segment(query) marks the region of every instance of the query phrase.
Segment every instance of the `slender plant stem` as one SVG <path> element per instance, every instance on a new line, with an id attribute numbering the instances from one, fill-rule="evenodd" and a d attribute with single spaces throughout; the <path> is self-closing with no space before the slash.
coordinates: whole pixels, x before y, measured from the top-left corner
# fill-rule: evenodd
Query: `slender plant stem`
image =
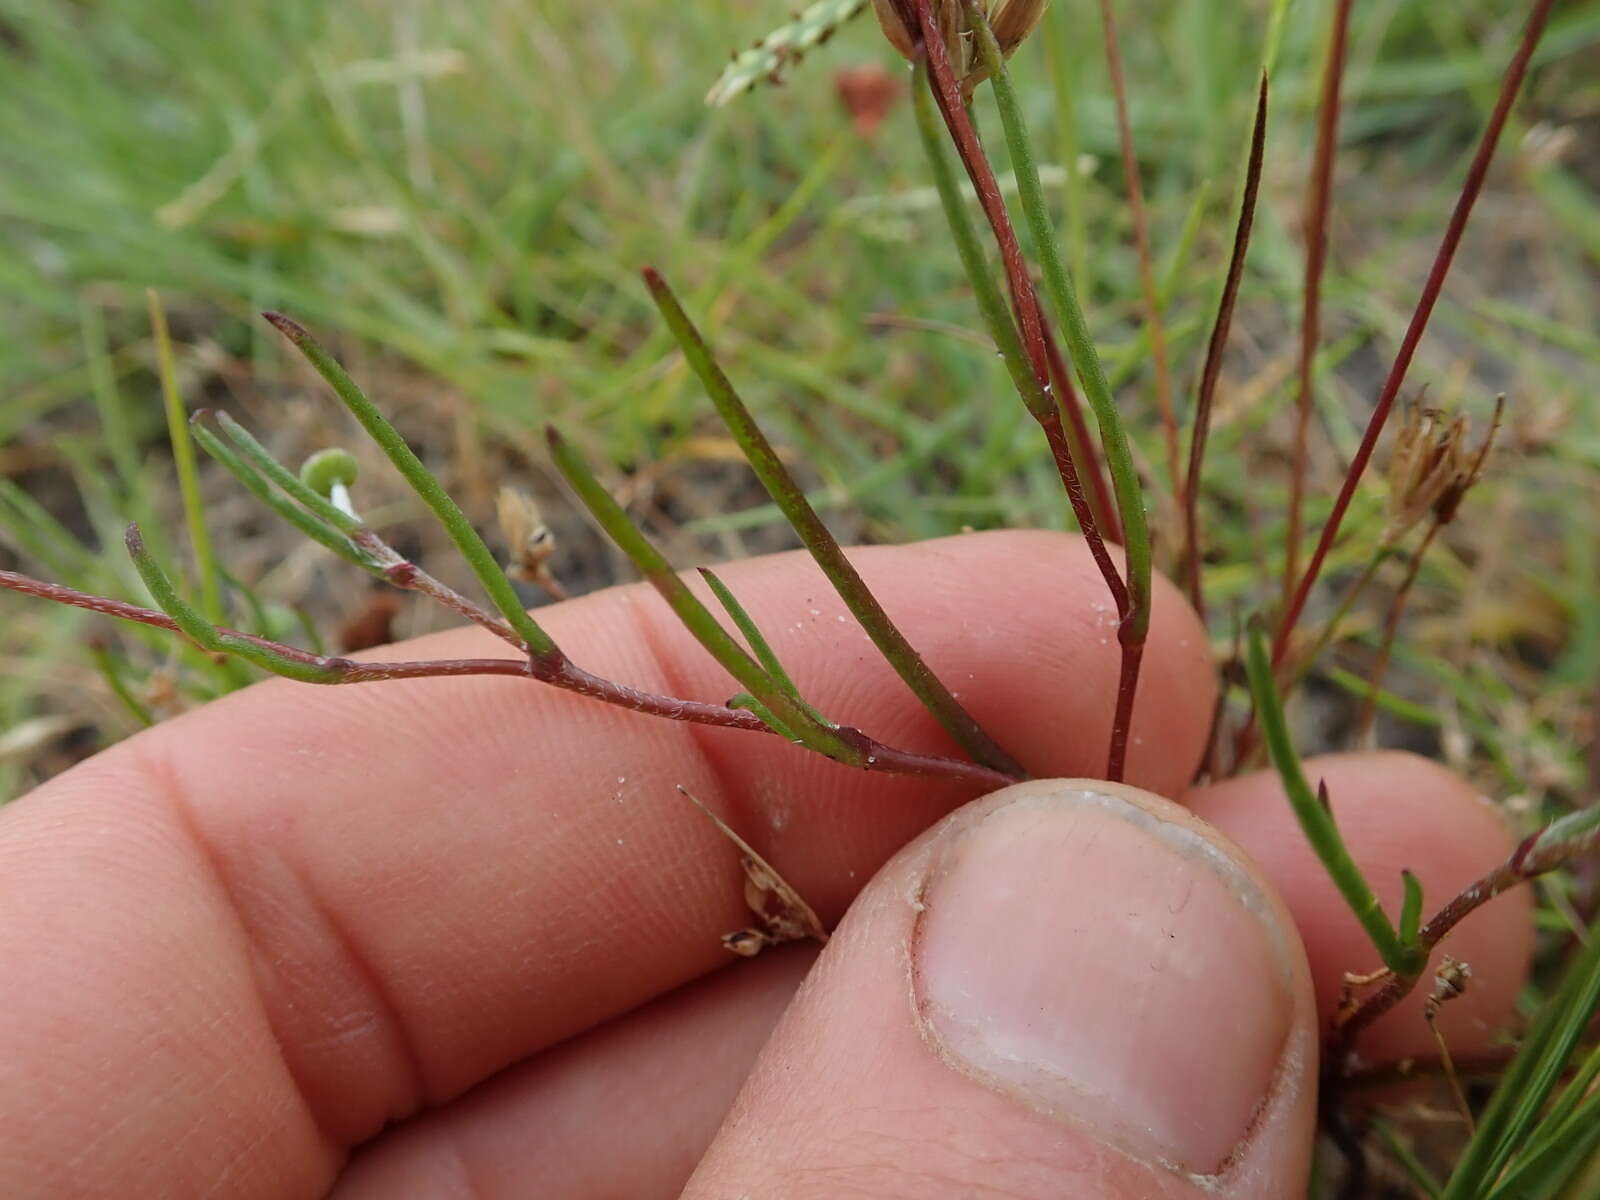
<path id="1" fill-rule="evenodd" d="M 699 331 L 659 273 L 647 268 L 643 276 L 657 307 L 752 469 L 842 600 L 890 665 L 950 736 L 976 760 L 1008 775 L 1023 776 L 1023 768 L 965 709 L 896 626 L 806 498 L 731 383 Z"/>
<path id="2" fill-rule="evenodd" d="M 1268 77 L 1263 73 L 1260 82 L 1244 183 L 1230 261 L 1211 334 L 1197 394 L 1186 482 L 1182 490 L 1184 501 L 1184 526 L 1185 582 L 1190 601 L 1203 618 L 1205 610 L 1202 580 L 1198 501 L 1215 394 L 1245 264 L 1261 177 L 1268 106 Z"/>
<path id="3" fill-rule="evenodd" d="M 1575 811 L 1525 839 L 1508 859 L 1462 891 L 1422 926 L 1417 939 L 1417 946 L 1426 956 L 1466 917 L 1510 888 L 1600 851 L 1600 807 L 1593 806 Z M 1339 1062 L 1357 1035 L 1406 997 L 1417 983 L 1417 974 L 1392 973 L 1380 988 L 1354 1009 L 1335 1029 L 1334 1047 L 1339 1053 L 1330 1061 Z"/>
<path id="4" fill-rule="evenodd" d="M 1139 268 L 1145 313 L 1155 374 L 1158 409 L 1173 495 L 1181 501 L 1184 483 L 1180 462 L 1179 437 L 1160 298 L 1152 265 L 1148 222 L 1141 177 L 1135 152 L 1124 73 L 1112 0 L 1100 0 L 1107 66 L 1113 90 L 1124 176 L 1128 190 L 1130 214 Z"/>
<path id="5" fill-rule="evenodd" d="M 1377 571 L 1395 552 L 1394 546 L 1386 542 L 1379 545 L 1360 573 L 1347 588 L 1337 607 L 1324 624 L 1315 642 L 1303 655 L 1285 664 L 1289 670 L 1280 668 L 1277 673 L 1285 695 L 1292 691 L 1312 668 L 1316 660 L 1334 639 L 1340 627 L 1358 599 L 1375 576 Z"/>
<path id="6" fill-rule="evenodd" d="M 1022 209 L 1040 258 L 1044 279 L 1083 392 L 1095 415 L 1124 533 L 1127 603 L 1118 626 L 1121 666 L 1106 773 L 1110 780 L 1123 778 L 1144 641 L 1148 633 L 1152 591 L 1152 556 L 1143 492 L 1126 432 L 1053 232 L 1022 110 L 983 6 L 975 0 L 967 0 L 966 9 L 981 64 L 989 73 L 1014 169 Z M 918 0 L 927 44 L 932 19 L 925 0 Z M 935 73 L 944 48 L 929 44 L 928 54 Z"/>
<path id="7" fill-rule="evenodd" d="M 279 674 L 279 664 L 306 669 L 296 676 L 306 683 L 351 684 L 399 679 L 491 675 L 529 679 L 625 709 L 662 718 L 754 732 L 771 732 L 753 712 L 645 692 L 594 675 L 562 657 L 557 660 L 478 658 L 422 661 L 368 662 L 315 654 L 225 627 L 214 628 L 224 653 L 236 653 L 243 644 L 261 649 L 264 668 Z M 864 770 L 942 779 L 989 791 L 1016 781 L 1012 778 L 972 762 L 889 747 L 849 727 L 838 727 L 840 736 L 861 749 Z M 0 569 L 0 588 L 179 634 L 185 630 L 168 614 Z"/>
<path id="8" fill-rule="evenodd" d="M 201 610 L 213 624 L 220 622 L 223 616 L 220 576 L 205 520 L 194 447 L 189 437 L 187 419 L 179 387 L 168 324 L 158 293 L 151 288 L 147 293 L 148 310 L 156 351 L 166 422 L 187 526 L 194 554 L 201 595 Z"/>
<path id="9" fill-rule="evenodd" d="M 1377 699 L 1382 690 L 1400 621 L 1426 554 L 1443 524 L 1435 518 L 1431 523 L 1412 556 L 1405 576 L 1391 601 L 1387 614 L 1377 658 L 1372 668 L 1368 689 L 1356 726 L 1358 740 L 1364 741 L 1373 728 L 1377 709 Z"/>
<path id="10" fill-rule="evenodd" d="M 745 649 L 725 630 L 598 481 L 579 453 L 552 427 L 547 427 L 546 436 L 555 464 L 595 521 L 669 605 L 679 620 L 708 653 L 778 721 L 778 729 L 812 750 L 852 766 L 863 766 L 865 755 L 854 745 L 793 700 Z"/>
<path id="11" fill-rule="evenodd" d="M 302 326 L 279 313 L 265 313 L 265 318 L 290 340 L 320 374 L 393 463 L 446 530 L 498 610 L 525 643 L 531 656 L 552 658 L 560 653 L 553 639 L 528 615 L 507 576 L 463 513 L 417 455 L 341 367 Z"/>
<path id="12" fill-rule="evenodd" d="M 1283 607 L 1288 606 L 1298 574 L 1306 477 L 1308 440 L 1313 406 L 1313 379 L 1315 355 L 1320 338 L 1320 302 L 1322 277 L 1326 260 L 1328 219 L 1340 110 L 1340 94 L 1345 69 L 1348 23 L 1353 0 L 1335 0 L 1334 11 L 1318 109 L 1317 136 L 1304 219 L 1306 253 L 1299 350 L 1297 410 L 1295 433 L 1291 453 L 1291 487 L 1286 534 Z"/>
<path id="13" fill-rule="evenodd" d="M 1330 514 L 1323 527 L 1311 559 L 1280 616 L 1273 643 L 1273 662 L 1280 663 L 1287 651 L 1289 639 L 1330 550 L 1401 387 L 1445 281 L 1532 56 L 1553 8 L 1554 0 L 1535 0 L 1520 42 L 1502 80 L 1499 95 L 1468 171 L 1424 287 L 1357 451 L 1351 463 Z"/>
<path id="14" fill-rule="evenodd" d="M 917 64 L 913 92 L 913 102 L 924 148 L 949 227 L 991 337 L 1025 406 L 1045 433 L 1070 504 L 1094 560 L 1115 600 L 1119 615 L 1127 611 L 1127 590 L 1109 553 L 1082 484 L 1060 414 L 1042 380 L 1033 371 L 1023 346 L 1014 317 L 993 279 L 953 171 L 945 155 L 934 110 L 938 97 L 925 60 Z M 986 161 L 979 159 L 979 176 L 988 170 Z"/>
<path id="15" fill-rule="evenodd" d="M 1053 390 L 1065 420 L 1065 429 L 1073 462 L 1081 471 L 1081 476 L 1086 482 L 1086 495 L 1096 523 L 1105 538 L 1120 543 L 1123 536 L 1115 504 L 1093 436 L 1090 431 L 1072 375 L 1050 326 L 1047 322 L 1043 328 Z"/>

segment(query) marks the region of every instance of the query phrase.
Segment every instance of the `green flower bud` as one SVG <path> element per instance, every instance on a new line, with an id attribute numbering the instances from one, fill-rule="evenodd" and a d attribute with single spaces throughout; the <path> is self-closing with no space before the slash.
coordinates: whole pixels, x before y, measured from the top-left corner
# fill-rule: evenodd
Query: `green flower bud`
<path id="1" fill-rule="evenodd" d="M 341 448 L 329 448 L 317 452 L 307 459 L 300 470 L 300 479 L 305 485 L 324 497 L 330 497 L 335 486 L 349 487 L 355 482 L 359 471 L 357 460 L 350 452 Z"/>

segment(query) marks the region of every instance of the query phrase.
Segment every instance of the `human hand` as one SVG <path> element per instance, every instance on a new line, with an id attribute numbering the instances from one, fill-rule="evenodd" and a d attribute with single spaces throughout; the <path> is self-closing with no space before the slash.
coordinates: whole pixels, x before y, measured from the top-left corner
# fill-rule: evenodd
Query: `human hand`
<path id="1" fill-rule="evenodd" d="M 1344 970 L 1371 966 L 1373 953 L 1296 827 L 1274 779 L 1262 774 L 1188 792 L 1215 692 L 1202 629 L 1172 589 L 1160 588 L 1136 715 L 1129 781 L 1188 810 L 1129 789 L 1037 783 L 976 801 L 903 850 L 899 848 L 971 796 L 950 784 L 853 772 L 764 736 L 653 720 L 519 680 L 450 677 L 325 690 L 273 680 L 127 740 L 0 812 L 0 1191 L 8 1197 L 627 1196 L 774 1196 L 1284 1197 L 1303 1187 L 1313 1130 L 1318 1042 Z M 863 573 L 908 634 L 981 721 L 1039 775 L 1087 776 L 1104 752 L 1117 669 L 1114 618 L 1081 542 L 1056 535 L 1008 533 L 857 552 Z M 1443 898 L 1507 855 L 1511 839 L 1492 810 L 1440 767 L 1403 755 L 1318 760 L 1354 855 L 1393 905 L 1404 865 Z M 800 556 L 733 565 L 725 574 L 818 707 L 899 745 L 948 748 L 937 730 Z M 552 633 L 605 675 L 677 695 L 717 698 L 730 684 L 642 589 L 618 589 L 542 612 Z M 1446 947 L 1474 966 L 1473 986 L 1439 1020 L 1458 1056 L 1489 1045 L 1522 982 L 1532 937 L 1528 900 L 1513 893 L 1463 922 Z M 674 788 L 704 796 L 831 924 L 852 909 L 820 958 L 798 946 L 729 961 L 717 935 L 746 924 L 735 851 Z M 1430 1052 L 1416 995 L 1363 1037 L 1373 1060 Z M 488 635 L 462 629 L 393 654 L 471 655 Z"/>

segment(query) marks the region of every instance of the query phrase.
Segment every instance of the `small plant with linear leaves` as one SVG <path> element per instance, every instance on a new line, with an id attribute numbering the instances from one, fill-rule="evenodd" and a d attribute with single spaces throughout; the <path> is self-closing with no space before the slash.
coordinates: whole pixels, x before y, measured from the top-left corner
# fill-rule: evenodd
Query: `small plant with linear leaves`
<path id="1" fill-rule="evenodd" d="M 559 592 L 537 516 L 502 500 L 513 560 L 503 565 L 444 488 L 353 379 L 301 324 L 279 313 L 265 318 L 304 356 L 437 519 L 479 583 L 483 600 L 460 594 L 403 554 L 361 515 L 354 458 L 325 450 L 294 472 L 227 414 L 202 411 L 171 431 L 198 569 L 197 588 L 177 578 L 137 523 L 127 528 L 126 549 L 155 609 L 3 571 L 0 586 L 180 635 L 194 667 L 235 683 L 239 663 L 310 684 L 337 685 L 429 676 L 500 675 L 563 689 L 648 716 L 774 735 L 854 769 L 945 778 L 988 790 L 1027 778 L 1002 729 L 984 729 L 910 642 L 862 579 L 746 406 L 694 320 L 659 273 L 646 269 L 643 281 L 665 324 L 750 468 L 868 637 L 962 753 L 927 754 L 833 720 L 805 697 L 749 613 L 715 573 L 700 572 L 713 606 L 677 572 L 600 482 L 576 446 L 552 427 L 545 432 L 551 459 L 585 509 L 740 690 L 725 700 L 652 694 L 590 672 L 525 609 L 512 578 Z M 1120 669 L 1103 776 L 1120 781 L 1127 763 L 1150 617 L 1155 556 L 1147 509 L 1182 514 L 1172 562 L 1195 609 L 1205 612 L 1205 533 L 1201 517 L 1207 439 L 1261 185 L 1272 59 L 1286 4 L 1278 4 L 1258 91 L 1230 255 L 1183 440 L 1150 249 L 1111 2 L 1101 12 L 1155 375 L 1163 464 L 1143 474 L 1047 207 L 1033 144 L 1006 60 L 1040 20 L 1045 0 L 871 0 L 888 40 L 911 61 L 913 114 L 933 181 L 987 334 L 1045 445 L 1116 614 Z M 1243 689 L 1219 709 L 1204 770 L 1215 779 L 1269 755 L 1304 833 L 1369 937 L 1378 966 L 1351 962 L 1348 994 L 1326 1035 L 1327 1119 L 1338 1123 L 1344 1097 L 1398 1073 L 1362 1061 L 1360 1034 L 1427 978 L 1433 952 L 1464 917 L 1506 890 L 1600 849 L 1600 806 L 1573 812 L 1526 838 L 1513 855 L 1424 919 L 1426 897 L 1408 871 L 1399 913 L 1387 913 L 1346 847 L 1326 792 L 1305 777 L 1282 708 L 1385 562 L 1404 556 L 1407 577 L 1393 597 L 1367 693 L 1369 722 L 1410 587 L 1436 534 L 1454 519 L 1484 467 L 1495 430 L 1469 448 L 1464 421 L 1416 406 L 1399 433 L 1390 471 L 1390 520 L 1369 561 L 1316 632 L 1298 630 L 1404 383 L 1553 3 L 1533 4 L 1413 315 L 1332 509 L 1305 555 L 1306 472 L 1332 172 L 1351 3 L 1334 0 L 1309 187 L 1292 492 L 1278 601 L 1251 623 L 1231 666 Z M 261 502 L 311 540 L 382 583 L 418 593 L 495 635 L 509 650 L 495 658 L 369 662 L 298 649 L 275 637 L 225 626 L 227 579 L 205 539 L 191 446 L 202 448 Z M 1445 1184 L 1402 1155 L 1423 1190 L 1446 1197 L 1555 1196 L 1582 1172 L 1600 1140 L 1600 1050 L 1579 1047 L 1600 993 L 1600 937 L 1574 959 L 1530 1026 Z M 719 104 L 788 69 L 869 5 L 862 0 L 822 0 L 733 60 L 709 98 Z M 1014 176 L 1020 231 L 976 126 L 974 105 L 990 90 Z M 1470 966 L 1445 959 L 1425 1010 L 1429 1018 L 1470 979 Z M 746 868 L 763 891 L 785 887 L 758 858 Z M 770 929 L 740 934 L 741 953 L 776 935 Z M 182 409 L 166 363 L 169 417 Z M 159 347 L 168 346 L 159 306 L 152 306 Z M 1456 1078 L 1441 1038 L 1441 1069 Z"/>

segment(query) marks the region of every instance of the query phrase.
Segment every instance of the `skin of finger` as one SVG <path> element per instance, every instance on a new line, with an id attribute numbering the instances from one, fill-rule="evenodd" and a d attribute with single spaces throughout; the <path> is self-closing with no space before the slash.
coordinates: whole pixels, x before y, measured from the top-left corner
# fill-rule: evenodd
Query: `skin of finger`
<path id="1" fill-rule="evenodd" d="M 739 961 L 504 1072 L 446 1106 L 387 1133 L 353 1157 L 331 1200 L 385 1200 L 398 1195 L 425 1194 L 435 1200 L 510 1200 L 533 1196 L 624 1196 L 634 1200 L 672 1200 L 677 1197 L 729 1109 L 757 1055 L 817 954 L 813 943 L 767 949 L 754 961 Z"/>
<path id="2" fill-rule="evenodd" d="M 1325 756 L 1305 761 L 1307 777 L 1326 781 L 1333 809 L 1349 849 L 1392 919 L 1397 919 L 1402 895 L 1401 868 L 1413 870 L 1424 886 L 1424 919 L 1509 855 L 1517 840 L 1502 814 L 1459 777 L 1438 764 L 1413 755 L 1391 752 Z M 1339 998 L 1344 971 L 1368 971 L 1379 965 L 1370 941 L 1316 857 L 1293 816 L 1275 774 L 1263 772 L 1192 790 L 1183 800 L 1193 812 L 1226 830 L 1265 869 L 1293 914 L 1311 961 L 1321 1023 L 1325 1029 Z M 1434 954 L 1433 970 L 1446 952 L 1472 966 L 1466 993 L 1442 1006 L 1438 1023 L 1454 1056 L 1489 1048 L 1505 1031 L 1528 972 L 1533 946 L 1532 896 L 1526 887 L 1499 896 L 1462 922 Z M 1365 1061 L 1384 1062 L 1437 1054 L 1437 1046 L 1422 1017 L 1422 1007 L 1433 983 L 1429 974 L 1405 1001 L 1363 1035 L 1357 1048 Z"/>
<path id="3" fill-rule="evenodd" d="M 1315 1107 L 1316 1051 L 1314 1003 L 1306 963 L 1295 953 L 1289 985 L 1292 1012 L 1284 1061 L 1247 1139 L 1223 1174 L 1197 1181 L 1127 1155 L 1067 1118 L 1047 1114 L 977 1080 L 950 1062 L 927 1040 L 917 1018 L 911 954 L 922 887 L 944 831 L 971 825 L 996 808 L 1000 798 L 989 797 L 970 804 L 901 852 L 858 898 L 772 1035 L 727 1120 L 683 1195 L 689 1200 L 745 1195 L 801 1200 L 856 1197 L 938 1199 L 945 1197 L 1055 1200 L 1062 1196 L 1115 1200 L 1279 1199 L 1308 1172 Z M 1168 802 L 1130 788 L 1098 785 L 1201 833 L 1252 877 L 1283 929 L 1292 927 L 1269 882 L 1217 831 Z"/>
<path id="4" fill-rule="evenodd" d="M 657 721 L 511 679 L 444 679 L 332 689 L 271 682 L 139 736 L 10 807 L 0 819 L 0 910 L 29 912 L 28 922 L 0 922 L 0 963 L 35 985 L 0 1015 L 0 1115 L 13 1135 L 6 1179 L 50 1179 L 69 1168 L 82 1194 L 210 1180 L 224 1161 L 245 1195 L 313 1192 L 279 1176 L 324 1180 L 339 1148 L 720 964 L 719 933 L 745 923 L 735 851 L 672 788 L 682 782 L 718 808 L 830 919 L 899 844 L 968 795 L 964 788 L 850 772 L 765 737 Z M 1078 539 L 1007 533 L 858 553 L 862 572 L 969 706 L 1039 773 L 1092 770 L 1104 747 L 1117 655 L 1097 577 Z M 726 572 L 810 696 L 832 715 L 898 744 L 935 750 L 947 744 L 803 559 L 793 556 L 738 565 Z M 716 699 L 732 688 L 647 594 L 624 588 L 541 614 L 553 634 L 598 672 L 653 690 Z M 1196 761 L 1214 686 L 1199 627 L 1170 588 L 1159 591 L 1136 724 L 1152 736 L 1133 750 L 1134 777 L 1175 792 Z M 401 657 L 494 654 L 487 636 L 466 630 L 391 650 Z M 191 1154 L 160 1155 L 170 1129 L 187 1130 Z M 91 1132 L 101 1140 L 92 1162 L 71 1153 Z"/>
<path id="5" fill-rule="evenodd" d="M 440 1180 L 441 1195 L 458 1163 L 480 1187 L 486 1179 L 513 1181 L 513 1190 L 480 1194 L 572 1194 L 586 1171 L 625 1169 L 627 1186 L 601 1187 L 585 1194 L 651 1195 L 650 1180 L 664 1180 L 659 1194 L 676 1195 L 686 1171 L 710 1141 L 710 1128 L 700 1120 L 688 1132 L 678 1123 L 682 1099 L 677 1068 L 665 1069 L 661 1061 L 697 1063 L 699 1086 L 722 1101 L 736 1092 L 756 1052 L 751 1026 L 777 1019 L 770 975 L 758 979 L 749 1005 L 739 998 L 753 964 L 735 962 L 709 979 L 578 1038 L 477 1089 L 461 1102 L 402 1127 L 365 1153 L 383 1181 L 411 1176 Z M 1505 822 L 1457 777 L 1427 761 L 1403 754 L 1377 753 L 1307 759 L 1308 770 L 1354 801 L 1340 803 L 1352 854 L 1370 871 L 1401 855 L 1440 891 L 1506 851 Z M 1319 1028 L 1325 1028 L 1342 971 L 1361 959 L 1368 943 L 1337 896 L 1315 882 L 1326 880 L 1269 772 L 1190 791 L 1184 804 L 1210 817 L 1235 844 L 1253 846 L 1252 857 L 1291 910 L 1308 948 L 1310 972 L 1318 985 Z M 1444 1008 L 1452 1046 L 1467 1053 L 1508 1018 L 1531 938 L 1526 908 L 1507 895 L 1499 900 L 1501 921 L 1485 927 L 1486 912 L 1461 929 L 1474 940 L 1468 954 L 1497 986 L 1478 990 Z M 1432 1040 L 1416 1015 L 1420 997 L 1379 1025 L 1362 1049 L 1380 1061 L 1433 1052 Z M 631 1136 L 618 1139 L 612 1117 L 619 1091 L 641 1106 L 641 1117 L 625 1122 Z M 566 1154 L 552 1155 L 541 1131 L 559 1128 Z M 657 1006 L 671 1006 L 675 1022 L 667 1033 Z M 728 1052 L 735 1043 L 749 1050 L 746 1060 Z M 665 1031 L 670 1047 L 651 1039 Z M 1396 847 L 1398 835 L 1417 839 Z M 705 1065 L 728 1073 L 718 1079 Z"/>

